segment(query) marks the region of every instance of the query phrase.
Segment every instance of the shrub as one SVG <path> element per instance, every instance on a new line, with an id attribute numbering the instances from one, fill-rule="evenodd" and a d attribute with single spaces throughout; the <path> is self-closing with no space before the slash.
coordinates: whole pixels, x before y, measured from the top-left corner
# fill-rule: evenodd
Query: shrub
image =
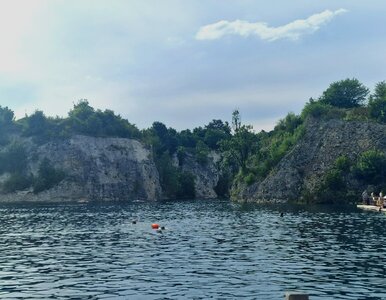
<path id="1" fill-rule="evenodd" d="M 363 152 L 360 156 L 355 167 L 355 174 L 358 179 L 360 179 L 369 184 L 377 184 L 383 182 L 385 178 L 386 158 L 384 153 L 377 150 L 368 150 L 370 151 Z"/>
<path id="2" fill-rule="evenodd" d="M 347 156 L 343 155 L 339 157 L 338 157 L 335 162 L 334 165 L 335 168 L 340 171 L 344 172 L 348 172 L 350 171 L 351 163 L 350 159 Z"/>
<path id="3" fill-rule="evenodd" d="M 302 111 L 301 116 L 304 121 L 308 116 L 310 116 L 315 118 L 319 118 L 322 116 L 327 114 L 332 108 L 331 106 L 314 100 L 311 98 L 310 100 L 305 106 Z"/>

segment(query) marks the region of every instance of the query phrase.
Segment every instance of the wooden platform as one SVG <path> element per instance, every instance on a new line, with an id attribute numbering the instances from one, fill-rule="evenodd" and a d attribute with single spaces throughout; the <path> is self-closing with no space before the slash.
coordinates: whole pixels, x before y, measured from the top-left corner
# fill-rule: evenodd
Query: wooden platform
<path id="1" fill-rule="evenodd" d="M 380 207 L 373 205 L 364 205 L 360 204 L 356 206 L 358 207 L 357 208 L 364 210 L 371 211 L 379 212 Z M 381 212 L 386 213 L 386 208 L 382 208 L 381 211 Z"/>

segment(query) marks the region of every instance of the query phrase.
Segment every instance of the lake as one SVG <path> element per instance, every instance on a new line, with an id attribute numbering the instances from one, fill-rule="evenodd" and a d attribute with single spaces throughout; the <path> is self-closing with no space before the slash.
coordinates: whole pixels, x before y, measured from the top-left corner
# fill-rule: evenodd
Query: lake
<path id="1" fill-rule="evenodd" d="M 309 292 L 311 299 L 386 299 L 386 214 L 334 208 L 325 208 L 298 206 L 283 206 L 243 205 L 218 200 L 214 201 L 185 201 L 150 203 L 145 202 L 94 204 L 0 204 L 0 298 L 11 299 L 239 299 L 283 299 L 286 290 L 301 290 Z M 167 228 L 161 233 L 150 228 L 152 223 L 158 223 Z M 138 219 L 137 224 L 132 224 L 133 219 Z M 285 216 L 280 217 L 281 210 Z"/>

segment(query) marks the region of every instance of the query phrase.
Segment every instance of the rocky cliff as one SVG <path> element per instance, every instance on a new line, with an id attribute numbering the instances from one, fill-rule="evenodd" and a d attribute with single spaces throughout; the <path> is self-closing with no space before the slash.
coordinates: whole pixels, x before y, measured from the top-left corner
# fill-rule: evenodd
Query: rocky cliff
<path id="1" fill-rule="evenodd" d="M 69 139 L 57 140 L 41 145 L 34 144 L 31 139 L 17 138 L 27 151 L 28 163 L 24 173 L 38 176 L 39 165 L 46 158 L 53 167 L 64 172 L 66 178 L 53 187 L 37 194 L 33 193 L 33 187 L 13 193 L 0 194 L 0 201 L 53 201 L 57 202 L 66 201 L 74 201 L 133 200 L 137 199 L 144 200 L 158 200 L 164 197 L 160 184 L 159 175 L 150 150 L 138 141 L 124 138 L 100 138 L 84 136 L 75 136 Z M 198 164 L 191 156 L 181 167 L 195 176 L 196 198 L 217 198 L 214 188 L 218 180 L 218 172 L 215 166 L 216 159 L 215 155 L 211 154 L 205 166 Z M 9 178 L 9 174 L 3 174 L 0 178 L 0 185 Z"/>
<path id="2" fill-rule="evenodd" d="M 320 185 L 324 174 L 331 169 L 335 161 L 339 156 L 344 155 L 352 159 L 356 159 L 363 152 L 371 149 L 386 150 L 386 125 L 369 122 L 351 121 L 350 122 L 336 119 L 328 120 L 323 120 L 309 119 L 305 124 L 306 130 L 304 135 L 295 146 L 279 163 L 264 180 L 255 183 L 249 186 L 240 183 L 233 186 L 232 193 L 232 198 L 237 201 L 260 202 L 279 202 L 296 201 L 300 200 L 303 191 L 306 190 L 312 193 Z"/>

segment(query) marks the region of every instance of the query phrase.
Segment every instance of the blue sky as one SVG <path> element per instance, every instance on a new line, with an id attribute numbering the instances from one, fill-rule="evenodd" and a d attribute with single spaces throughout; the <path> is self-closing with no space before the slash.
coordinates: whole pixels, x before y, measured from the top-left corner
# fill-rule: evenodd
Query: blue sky
<path id="1" fill-rule="evenodd" d="M 372 89 L 375 83 L 386 79 L 386 4 L 382 1 L 333 1 L 285 0 L 261 1 L 239 0 L 115 0 L 0 0 L 0 105 L 11 107 L 19 118 L 38 109 L 51 116 L 65 116 L 78 99 L 88 99 L 92 107 L 113 110 L 141 128 L 148 128 L 155 120 L 180 130 L 203 125 L 214 119 L 230 120 L 232 111 L 236 108 L 240 110 L 243 123 L 253 124 L 255 130 L 272 129 L 276 122 L 290 111 L 298 113 L 310 97 L 316 98 L 334 81 L 355 77 Z"/>

